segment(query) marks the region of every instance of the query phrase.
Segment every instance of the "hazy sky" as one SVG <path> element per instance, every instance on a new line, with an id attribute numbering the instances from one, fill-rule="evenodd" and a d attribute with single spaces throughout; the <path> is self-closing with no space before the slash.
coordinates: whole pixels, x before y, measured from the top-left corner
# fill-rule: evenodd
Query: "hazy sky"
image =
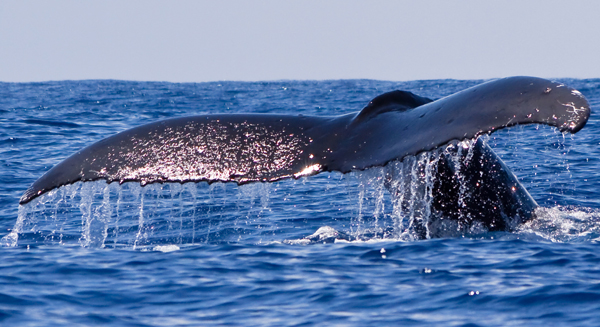
<path id="1" fill-rule="evenodd" d="M 79 79 L 110 79 L 188 82 L 228 80 L 331 79 L 364 78 L 401 81 L 405 80 L 449 78 L 463 79 L 503 77 L 513 75 L 531 75 L 543 77 L 600 77 L 600 1 L 530 0 L 474 1 L 351 1 L 309 0 L 297 1 L 123 1 L 24 1 L 2 0 L 0 4 L 0 81 L 33 81 Z"/>

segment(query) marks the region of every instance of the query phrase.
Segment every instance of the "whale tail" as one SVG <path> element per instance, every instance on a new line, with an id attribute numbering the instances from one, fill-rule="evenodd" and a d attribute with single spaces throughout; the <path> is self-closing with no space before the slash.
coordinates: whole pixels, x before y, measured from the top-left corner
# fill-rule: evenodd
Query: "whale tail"
<path id="1" fill-rule="evenodd" d="M 325 171 L 347 172 L 385 165 L 389 162 L 436 149 L 453 141 L 469 139 L 504 128 L 520 124 L 545 124 L 557 127 L 560 131 L 575 133 L 585 126 L 590 114 L 589 104 L 579 92 L 562 84 L 532 77 L 511 77 L 481 84 L 435 101 L 403 91 L 395 91 L 376 97 L 361 112 L 334 117 L 323 117 L 259 114 L 207 115 L 171 119 L 140 126 L 109 137 L 79 151 L 58 164 L 31 185 L 19 201 L 22 205 L 55 188 L 79 181 L 105 180 L 110 183 L 138 182 L 142 184 L 169 182 L 234 182 L 240 184 L 252 182 L 271 182 L 286 178 L 297 178 Z M 495 203 L 515 203 L 519 210 L 503 205 L 505 212 L 528 215 L 534 201 L 525 195 L 497 195 L 492 187 L 487 191 L 475 188 L 468 207 L 483 208 L 482 215 Z M 496 188 L 510 190 L 514 177 L 486 145 L 476 145 L 475 150 L 487 163 L 479 168 L 469 166 L 462 170 L 474 176 L 478 173 L 468 169 L 479 169 L 499 171 L 489 175 L 490 185 L 496 182 Z M 438 191 L 443 194 L 455 194 L 452 166 L 441 160 Z M 456 198 L 432 204 L 435 208 L 450 215 L 461 208 L 441 210 L 456 205 Z M 503 226 L 501 221 L 492 220 L 488 225 L 492 229 Z M 495 200 L 485 200 L 495 196 Z"/>

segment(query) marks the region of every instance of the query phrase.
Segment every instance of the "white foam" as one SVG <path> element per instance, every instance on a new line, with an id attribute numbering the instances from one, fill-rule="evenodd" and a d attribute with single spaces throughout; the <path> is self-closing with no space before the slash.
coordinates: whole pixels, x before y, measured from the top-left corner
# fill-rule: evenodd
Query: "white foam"
<path id="1" fill-rule="evenodd" d="M 159 245 L 154 247 L 153 250 L 155 251 L 159 251 L 165 253 L 172 252 L 180 250 L 180 247 L 176 245 L 172 244 L 170 245 Z"/>

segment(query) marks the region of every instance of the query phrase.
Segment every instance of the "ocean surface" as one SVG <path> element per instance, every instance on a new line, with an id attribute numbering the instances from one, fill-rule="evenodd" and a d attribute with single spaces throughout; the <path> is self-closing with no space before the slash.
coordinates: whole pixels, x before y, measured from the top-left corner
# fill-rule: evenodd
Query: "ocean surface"
<path id="1" fill-rule="evenodd" d="M 188 83 L 138 82 L 103 80 L 0 84 L 0 326 L 404 326 L 600 326 L 600 124 L 597 113 L 600 106 L 600 79 L 560 81 L 581 91 L 590 101 L 593 113 L 586 127 L 575 135 L 564 135 L 547 126 L 518 126 L 484 137 L 540 205 L 537 219 L 524 224 L 513 232 L 459 232 L 444 238 L 420 240 L 406 228 L 407 219 L 399 214 L 383 183 L 386 167 L 346 174 L 324 173 L 309 177 L 266 184 L 200 183 L 139 185 L 98 182 L 78 183 L 55 190 L 22 207 L 17 204 L 23 192 L 48 169 L 83 147 L 125 129 L 163 119 L 211 113 L 272 113 L 318 115 L 337 115 L 358 111 L 377 95 L 397 88 L 435 99 L 445 96 L 483 81 L 436 80 L 401 82 L 362 80 Z"/>

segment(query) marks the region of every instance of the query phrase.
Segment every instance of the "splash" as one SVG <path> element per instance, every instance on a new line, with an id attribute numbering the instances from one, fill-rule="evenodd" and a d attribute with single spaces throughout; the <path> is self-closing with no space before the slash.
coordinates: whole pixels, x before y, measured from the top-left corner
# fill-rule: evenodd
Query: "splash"
<path id="1" fill-rule="evenodd" d="M 536 219 L 530 221 L 522 225 L 518 228 L 517 233 L 521 238 L 538 238 L 555 242 L 600 242 L 600 211 L 586 208 L 582 208 L 555 206 L 556 207 L 545 208 L 541 207 L 536 210 Z"/>

